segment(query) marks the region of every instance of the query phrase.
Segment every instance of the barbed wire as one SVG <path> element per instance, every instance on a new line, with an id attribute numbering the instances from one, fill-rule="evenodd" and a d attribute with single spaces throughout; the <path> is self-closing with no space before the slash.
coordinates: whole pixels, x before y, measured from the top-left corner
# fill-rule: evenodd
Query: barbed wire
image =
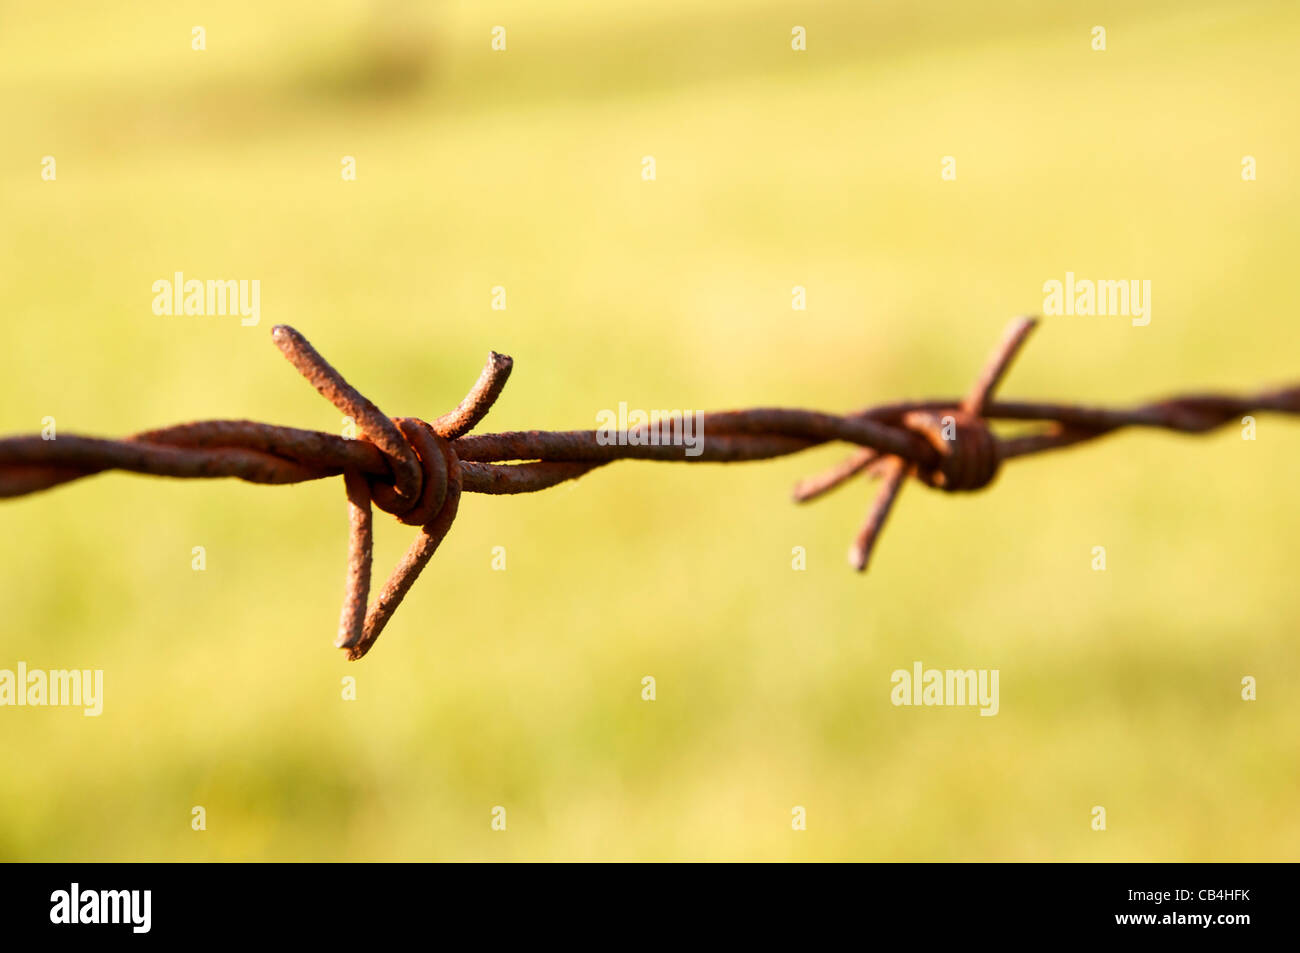
<path id="1" fill-rule="evenodd" d="M 950 493 L 986 488 L 1007 460 L 1074 445 L 1128 426 L 1202 434 L 1242 415 L 1264 410 L 1300 415 L 1300 385 L 1238 397 L 1195 393 L 1120 410 L 1068 404 L 994 401 L 993 394 L 1036 323 L 1032 317 L 1013 320 L 965 398 L 894 403 L 840 415 L 797 409 L 762 408 L 697 415 L 697 455 L 687 455 L 679 443 L 660 441 L 653 423 L 621 431 L 536 431 L 472 434 L 504 388 L 514 362 L 493 351 L 475 384 L 457 408 L 429 423 L 414 417 L 389 418 L 354 388 L 293 327 L 275 326 L 271 338 L 290 362 L 329 401 L 357 424 L 358 438 L 242 420 L 201 421 L 147 431 L 116 440 L 70 435 L 0 438 L 0 497 L 21 496 L 111 469 L 182 478 L 236 477 L 253 483 L 284 484 L 344 475 L 350 526 L 349 559 L 337 645 L 354 661 L 368 652 L 454 522 L 462 493 L 509 494 L 541 491 L 619 459 L 725 463 L 778 458 L 835 440 L 858 447 L 845 461 L 796 485 L 793 495 L 797 502 L 812 501 L 864 471 L 883 482 L 848 553 L 851 565 L 862 572 L 907 477 Z M 372 504 L 420 531 L 373 601 L 369 602 L 373 540 Z M 1034 422 L 1045 425 L 1027 434 L 999 438 L 988 428 L 990 419 Z"/>

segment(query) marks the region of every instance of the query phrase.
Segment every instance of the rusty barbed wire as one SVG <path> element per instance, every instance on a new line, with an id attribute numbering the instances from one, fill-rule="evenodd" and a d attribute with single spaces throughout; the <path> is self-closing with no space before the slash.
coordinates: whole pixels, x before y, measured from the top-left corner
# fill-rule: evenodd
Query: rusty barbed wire
<path id="1" fill-rule="evenodd" d="M 236 477 L 253 483 L 286 484 L 343 475 L 350 523 L 348 572 L 336 646 L 354 661 L 368 652 L 454 522 L 462 493 L 509 494 L 541 491 L 619 459 L 722 463 L 772 459 L 836 440 L 859 447 L 847 460 L 794 486 L 796 502 L 812 501 L 863 472 L 881 478 L 881 487 L 848 553 L 852 567 L 862 572 L 908 476 L 944 492 L 970 492 L 990 485 L 1004 461 L 1082 443 L 1127 426 L 1203 434 L 1243 414 L 1265 411 L 1300 414 L 1300 385 L 1240 397 L 1195 393 L 1125 409 L 993 400 L 994 393 L 1037 321 L 1022 317 L 1013 322 L 963 399 L 901 402 L 839 415 L 796 409 L 766 408 L 699 414 L 700 453 L 689 457 L 678 444 L 659 442 L 657 430 L 633 428 L 608 438 L 600 431 L 536 431 L 472 434 L 502 392 L 514 364 L 509 357 L 492 352 L 478 380 L 458 407 L 428 423 L 416 417 L 389 418 L 354 388 L 293 327 L 275 326 L 271 338 L 287 359 L 332 404 L 357 423 L 358 439 L 244 420 L 199 421 L 139 433 L 117 440 L 63 434 L 48 440 L 39 435 L 0 438 L 0 497 L 21 496 L 111 469 L 182 478 Z M 373 602 L 369 602 L 373 540 L 372 505 L 420 530 Z M 989 429 L 989 420 L 1035 422 L 1046 426 L 1027 434 L 999 438 Z"/>

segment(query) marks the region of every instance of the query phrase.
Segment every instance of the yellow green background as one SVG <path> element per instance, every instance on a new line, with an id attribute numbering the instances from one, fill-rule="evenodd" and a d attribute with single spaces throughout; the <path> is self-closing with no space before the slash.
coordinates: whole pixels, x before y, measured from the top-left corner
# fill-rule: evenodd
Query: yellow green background
<path id="1" fill-rule="evenodd" d="M 1151 325 L 1110 317 L 1047 318 L 1003 387 L 1004 396 L 1120 404 L 1192 389 L 1246 390 L 1300 379 L 1296 340 L 1298 9 L 1291 3 L 554 2 L 550 3 L 19 3 L 0 12 L 0 433 L 34 432 L 52 415 L 60 432 L 113 436 L 190 419 L 247 418 L 338 432 L 340 416 L 285 363 L 268 339 L 272 324 L 292 323 L 388 414 L 433 417 L 456 404 L 493 348 L 514 355 L 515 372 L 486 429 L 592 428 L 599 409 L 795 406 L 838 411 L 899 398 L 960 395 L 1011 315 L 1039 310 L 1048 278 L 1149 278 Z M 537 496 L 465 498 L 457 524 L 370 657 L 350 665 L 332 646 L 344 573 L 347 517 L 339 479 L 286 488 L 106 475 L 0 505 L 0 667 L 103 668 L 106 710 L 0 709 L 0 858 L 11 860 L 470 859 L 1295 860 L 1300 852 L 1300 610 L 1296 596 L 1300 423 L 1261 414 L 1254 443 L 1234 425 L 1205 438 L 1134 432 L 1008 466 L 990 491 L 956 498 L 908 486 L 866 577 L 849 570 L 844 555 L 873 491 L 863 480 L 805 508 L 788 502 L 792 482 L 842 457 L 843 447 L 747 466 L 621 464 Z M 892 707 L 889 675 L 913 664 L 1001 670 L 1001 713 Z M 190 277 L 260 279 L 262 321 L 153 315 L 151 283 L 180 270 Z M 395 562 L 412 532 L 380 514 L 376 573 Z M 807 27 L 807 52 L 790 50 L 792 26 Z M 1240 700 L 1244 675 L 1258 678 L 1258 701 Z M 358 181 L 341 180 L 342 156 L 356 156 Z M 808 831 L 791 831 L 792 806 L 806 807 Z M 493 26 L 507 27 L 507 51 L 489 49 Z M 1108 830 L 1090 829 L 1093 805 L 1108 809 Z M 807 287 L 807 311 L 791 310 L 792 286 Z M 1258 181 L 1241 180 L 1244 155 L 1257 157 Z M 207 831 L 191 831 L 192 806 L 207 809 Z M 207 571 L 190 569 L 194 545 L 207 547 Z M 1090 569 L 1095 545 L 1107 547 L 1108 571 Z M 657 701 L 640 700 L 644 675 L 657 678 Z M 657 158 L 657 181 L 641 180 L 643 155 Z M 791 571 L 793 546 L 807 548 L 807 571 Z M 507 831 L 490 829 L 493 806 L 507 808 Z M 57 181 L 40 179 L 44 155 L 56 157 Z M 507 571 L 490 570 L 494 546 L 506 547 Z M 340 699 L 343 677 L 356 677 L 357 701 Z M 205 27 L 207 50 L 191 50 L 192 26 Z"/>

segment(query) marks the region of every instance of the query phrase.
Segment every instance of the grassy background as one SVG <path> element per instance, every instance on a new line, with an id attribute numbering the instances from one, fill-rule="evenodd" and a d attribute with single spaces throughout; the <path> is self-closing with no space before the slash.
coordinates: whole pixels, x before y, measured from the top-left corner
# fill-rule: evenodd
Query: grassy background
<path id="1" fill-rule="evenodd" d="M 515 356 L 516 371 L 488 429 L 592 427 L 601 407 L 850 406 L 961 393 L 1009 316 L 1040 309 L 1043 281 L 1065 274 L 1153 281 L 1151 325 L 1104 317 L 1047 319 L 1010 377 L 1005 395 L 1120 403 L 1188 389 L 1244 389 L 1296 379 L 1298 9 L 1287 3 L 687 3 L 204 4 L 172 1 L 116 10 L 92 2 L 10 3 L 0 15 L 0 301 L 0 433 L 35 432 L 50 414 L 63 432 L 116 435 L 193 418 L 242 417 L 337 431 L 339 416 L 288 367 L 268 340 L 271 324 L 293 323 L 387 413 L 432 417 L 456 404 L 492 347 Z M 466 499 L 456 526 L 371 657 L 351 666 L 331 647 L 343 577 L 347 524 L 340 481 L 281 488 L 105 475 L 0 507 L 0 666 L 104 668 L 105 714 L 55 709 L 0 709 L 0 859 L 1296 859 L 1300 855 L 1297 555 L 1300 424 L 1265 415 L 1253 443 L 1232 426 L 1206 439 L 1137 432 L 1008 467 L 992 492 L 956 499 L 909 487 L 866 578 L 843 563 L 871 490 L 860 482 L 806 509 L 787 503 L 792 482 L 843 455 L 838 447 L 745 468 L 620 464 L 539 496 Z M 891 707 L 889 673 L 919 660 L 939 668 L 1000 668 L 1002 713 Z M 262 320 L 153 316 L 151 283 L 173 273 L 262 281 Z M 385 573 L 411 533 L 382 516 L 376 566 Z M 807 26 L 808 52 L 790 52 L 791 25 Z M 790 310 L 791 286 L 808 287 L 808 311 Z M 1259 678 L 1259 701 L 1238 699 L 1246 674 Z M 1088 827 L 1093 804 L 1110 812 L 1105 834 Z M 1107 546 L 1109 571 L 1090 570 L 1092 546 Z M 791 806 L 807 807 L 808 831 L 790 831 Z M 40 181 L 41 156 L 57 157 L 57 182 Z M 358 181 L 340 180 L 341 156 L 357 157 Z M 507 547 L 508 571 L 490 571 L 491 547 Z M 508 27 L 508 51 L 489 50 L 495 24 Z M 508 311 L 489 309 L 492 286 L 508 288 Z M 492 806 L 508 808 L 508 831 L 489 829 Z M 807 547 L 808 571 L 791 572 L 791 547 Z M 1245 154 L 1258 157 L 1258 182 L 1240 180 Z M 658 678 L 658 701 L 639 700 L 645 674 Z M 207 808 L 207 831 L 190 830 L 191 806 Z M 1090 50 L 1092 26 L 1107 27 L 1108 50 Z M 943 155 L 957 157 L 957 181 L 940 180 Z M 189 49 L 193 25 L 207 28 L 207 51 Z M 208 570 L 191 571 L 193 545 L 207 547 Z M 340 700 L 343 676 L 356 676 L 358 700 Z M 645 154 L 657 157 L 657 182 L 639 176 Z"/>

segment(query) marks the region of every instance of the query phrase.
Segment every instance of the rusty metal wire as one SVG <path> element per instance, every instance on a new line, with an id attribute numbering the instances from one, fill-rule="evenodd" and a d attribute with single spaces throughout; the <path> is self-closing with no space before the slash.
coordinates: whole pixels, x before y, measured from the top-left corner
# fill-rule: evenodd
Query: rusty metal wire
<path id="1" fill-rule="evenodd" d="M 862 571 L 908 476 L 944 492 L 974 491 L 989 486 L 1006 460 L 1070 446 L 1127 427 L 1147 427 L 1203 434 L 1244 414 L 1265 410 L 1300 415 L 1300 385 L 1242 396 L 1192 394 L 1125 409 L 993 400 L 993 394 L 1036 322 L 1022 317 L 1011 324 L 965 398 L 897 403 L 840 415 L 793 409 L 764 408 L 699 415 L 700 454 L 689 457 L 680 446 L 652 441 L 637 428 L 604 440 L 600 431 L 532 431 L 471 435 L 499 396 L 512 370 L 511 358 L 492 352 L 477 382 L 457 408 L 429 423 L 414 417 L 389 418 L 350 385 L 293 327 L 276 326 L 271 336 L 284 355 L 327 400 L 357 423 L 358 439 L 243 420 L 201 421 L 138 433 L 118 441 L 65 434 L 51 440 L 29 435 L 0 439 L 0 498 L 23 495 L 111 469 L 182 478 L 236 477 L 254 483 L 283 484 L 343 475 L 351 529 L 348 572 L 336 645 L 355 661 L 370 649 L 455 520 L 462 492 L 509 495 L 546 489 L 619 459 L 723 463 L 776 458 L 835 440 L 859 447 L 845 462 L 795 485 L 794 500 L 812 501 L 865 470 L 883 483 L 849 552 L 850 564 Z M 416 538 L 373 602 L 369 602 L 373 536 L 372 505 L 419 529 Z M 1031 421 L 1044 425 L 1027 434 L 999 438 L 989 429 L 989 420 Z"/>

